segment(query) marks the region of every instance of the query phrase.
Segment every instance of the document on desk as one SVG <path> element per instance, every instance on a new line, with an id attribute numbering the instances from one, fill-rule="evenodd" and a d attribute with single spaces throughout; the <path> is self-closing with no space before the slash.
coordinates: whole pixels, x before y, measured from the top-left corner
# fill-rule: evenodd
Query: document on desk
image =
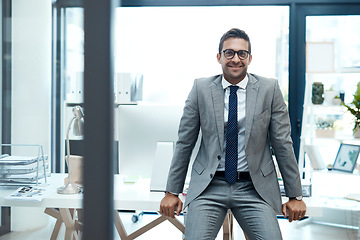
<path id="1" fill-rule="evenodd" d="M 4 200 L 9 200 L 14 201 L 12 200 L 21 201 L 28 201 L 39 202 L 44 198 L 45 190 L 46 189 L 34 186 L 25 186 L 18 188 L 16 191 L 9 195 L 4 198 Z"/>
<path id="2" fill-rule="evenodd" d="M 360 201 L 360 193 L 352 193 L 354 194 L 349 194 L 345 196 L 345 198 L 351 200 Z"/>

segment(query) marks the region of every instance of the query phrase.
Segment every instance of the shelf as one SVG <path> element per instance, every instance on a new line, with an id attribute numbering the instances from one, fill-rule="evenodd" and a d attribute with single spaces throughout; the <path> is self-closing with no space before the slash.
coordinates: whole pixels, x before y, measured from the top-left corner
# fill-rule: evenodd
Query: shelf
<path id="1" fill-rule="evenodd" d="M 355 66 L 353 67 L 345 67 L 341 68 L 341 72 L 339 73 L 360 73 L 360 66 Z"/>
<path id="2" fill-rule="evenodd" d="M 340 105 L 333 105 L 319 104 L 319 105 L 310 103 L 312 104 L 305 106 L 305 107 L 308 111 L 312 111 L 313 114 L 318 115 L 323 114 L 334 115 L 338 115 L 343 114 L 348 111 L 347 110 L 344 106 Z"/>
<path id="3" fill-rule="evenodd" d="M 313 141 L 330 141 L 347 142 L 357 142 L 355 143 L 360 144 L 360 138 L 355 138 L 350 135 L 349 136 L 343 135 L 338 135 L 334 134 L 336 135 L 332 138 L 322 137 L 312 137 L 308 136 L 306 137 L 302 137 L 300 138 L 306 142 L 310 141 L 310 138 Z"/>

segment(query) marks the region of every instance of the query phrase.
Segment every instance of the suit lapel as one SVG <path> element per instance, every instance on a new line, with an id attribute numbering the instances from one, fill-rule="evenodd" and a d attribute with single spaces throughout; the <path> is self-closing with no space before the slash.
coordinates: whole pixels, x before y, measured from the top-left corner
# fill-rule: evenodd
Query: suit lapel
<path id="1" fill-rule="evenodd" d="M 219 138 L 219 142 L 221 150 L 223 150 L 224 134 L 224 90 L 221 83 L 222 77 L 222 75 L 219 75 L 214 81 L 212 85 L 211 84 L 212 97 L 214 109 L 216 125 L 218 133 Z"/>
<path id="2" fill-rule="evenodd" d="M 246 91 L 246 116 L 245 137 L 245 146 L 247 146 L 248 141 L 250 134 L 250 133 L 252 126 L 256 103 L 259 89 L 258 80 L 250 74 L 248 74 L 249 79 Z"/>

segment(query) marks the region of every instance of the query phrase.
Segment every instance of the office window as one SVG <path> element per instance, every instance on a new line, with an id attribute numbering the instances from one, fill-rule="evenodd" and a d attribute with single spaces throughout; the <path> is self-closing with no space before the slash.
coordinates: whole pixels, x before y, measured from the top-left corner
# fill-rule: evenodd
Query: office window
<path id="1" fill-rule="evenodd" d="M 116 8 L 115 51 L 115 74 L 120 73 L 143 74 L 143 101 L 154 103 L 168 103 L 183 104 L 195 78 L 210 76 L 221 73 L 221 68 L 216 59 L 219 41 L 222 34 L 231 28 L 235 27 L 245 30 L 251 38 L 253 59 L 249 68 L 249 72 L 269 77 L 276 77 L 279 81 L 286 100 L 288 92 L 288 44 L 289 22 L 289 8 L 285 6 L 263 6 L 255 7 L 233 6 L 229 7 L 162 7 Z M 66 39 L 65 70 L 66 88 L 65 99 L 69 102 L 82 102 L 82 94 L 81 94 L 83 78 L 83 8 L 67 8 L 65 31 Z M 168 86 L 176 86 L 176 94 L 168 90 Z M 267 21 L 256 21 L 261 18 Z"/>
<path id="2" fill-rule="evenodd" d="M 288 93 L 288 62 L 289 6 L 260 6 L 254 7 L 234 6 L 229 7 L 125 7 L 116 9 L 115 30 L 115 47 L 114 55 L 115 61 L 114 78 L 115 99 L 116 103 L 121 103 L 116 92 L 118 85 L 123 84 L 119 77 L 124 75 L 141 76 L 142 84 L 140 102 L 144 104 L 162 104 L 183 106 L 195 78 L 205 77 L 222 73 L 221 67 L 216 58 L 219 41 L 223 33 L 234 27 L 245 30 L 251 39 L 253 60 L 249 67 L 249 72 L 264 76 L 277 78 L 286 100 Z M 63 88 L 62 93 L 63 114 L 61 128 L 63 137 L 66 130 L 64 126 L 71 120 L 71 106 L 83 103 L 84 33 L 82 8 L 66 8 L 64 24 L 64 67 L 62 75 Z M 61 159 L 64 153 L 60 152 L 60 171 L 64 171 L 64 163 Z M 79 137 L 70 135 L 70 139 L 79 141 Z M 115 137 L 117 141 L 118 130 L 115 129 Z M 119 120 L 115 120 L 115 128 L 119 127 L 117 125 Z M 257 21 L 261 18 L 268 21 Z M 63 145 L 60 151 L 65 151 Z M 176 128 L 178 124 L 171 124 Z"/>
<path id="3" fill-rule="evenodd" d="M 115 85 L 120 81 L 116 77 L 124 73 L 143 75 L 142 100 L 138 107 L 118 106 L 119 119 L 117 123 L 119 130 L 120 174 L 150 176 L 148 169 L 152 169 L 158 142 L 165 141 L 174 143 L 177 139 L 177 129 L 183 106 L 195 78 L 206 77 L 222 73 L 221 67 L 217 60 L 218 47 L 221 36 L 230 29 L 235 27 L 245 30 L 251 39 L 253 58 L 249 68 L 249 72 L 278 79 L 286 100 L 288 91 L 288 51 L 289 7 L 162 7 L 120 8 L 116 9 L 115 49 Z M 267 21 L 256 21 L 260 18 L 266 17 Z M 136 129 L 131 135 L 127 129 Z M 152 114 L 147 114 L 151 110 Z"/>
<path id="4" fill-rule="evenodd" d="M 120 8 L 116 9 L 115 60 L 115 73 L 134 73 L 143 75 L 143 101 L 152 103 L 183 104 L 195 78 L 205 77 L 221 73 L 221 68 L 216 59 L 219 41 L 223 33 L 234 27 L 245 30 L 249 35 L 252 45 L 253 60 L 249 68 L 249 72 L 269 77 L 274 77 L 279 80 L 284 95 L 287 100 L 288 86 L 288 43 L 289 21 L 289 8 L 285 6 L 251 7 L 234 6 L 230 7 L 164 7 Z M 172 86 L 177 91 L 169 90 Z M 266 19 L 266 21 L 258 21 L 258 19 Z"/>
<path id="5" fill-rule="evenodd" d="M 134 8 L 126 7 L 116 9 L 115 30 L 115 42 L 114 57 L 115 61 L 114 84 L 115 91 L 120 84 L 119 76 L 126 74 L 141 76 L 143 84 L 140 99 L 142 104 L 171 105 L 183 106 L 195 78 L 205 77 L 222 73 L 221 67 L 216 58 L 219 41 L 223 33 L 234 27 L 245 30 L 251 39 L 253 60 L 249 68 L 249 72 L 278 79 L 286 101 L 288 93 L 288 66 L 289 6 L 259 6 L 255 7 L 235 6 L 230 7 L 138 7 Z M 70 121 L 72 105 L 83 103 L 83 71 L 84 67 L 83 56 L 84 52 L 83 9 L 79 8 L 65 8 L 65 37 L 65 48 L 63 79 L 64 84 L 63 101 L 65 110 L 61 126 L 63 136 L 65 136 L 65 125 Z M 118 124 L 119 120 L 115 120 L 115 128 L 119 128 Z M 60 169 L 64 170 L 64 164 L 61 160 Z M 115 92 L 115 103 L 122 103 L 118 100 Z M 257 21 L 263 17 L 268 21 Z M 119 131 L 115 129 L 115 140 Z M 70 136 L 71 140 L 76 140 L 76 136 Z M 177 123 L 172 125 L 177 129 Z M 64 152 L 59 155 L 64 157 Z"/>
<path id="6" fill-rule="evenodd" d="M 67 8 L 65 12 L 65 22 L 66 20 L 65 29 L 65 49 L 66 53 L 65 58 L 65 87 L 66 85 L 65 94 L 65 100 L 69 103 L 83 103 L 83 85 L 84 63 L 84 28 L 83 24 L 84 20 L 83 12 L 83 8 Z"/>
<path id="7" fill-rule="evenodd" d="M 245 30 L 251 38 L 253 60 L 249 68 L 249 72 L 278 79 L 286 100 L 288 93 L 288 44 L 289 22 L 289 8 L 285 6 L 259 6 L 255 7 L 234 6 L 230 7 L 164 7 L 116 8 L 115 47 L 115 74 L 120 73 L 141 74 L 143 78 L 143 93 L 142 102 L 183 104 L 195 78 L 210 76 L 221 73 L 221 68 L 216 59 L 219 41 L 222 34 L 231 28 L 235 27 Z M 66 81 L 65 88 L 65 99 L 69 102 L 82 102 L 83 74 L 83 8 L 66 8 L 65 37 L 65 62 L 64 77 Z M 173 85 L 177 89 L 176 94 L 166 88 Z M 261 18 L 267 21 L 256 21 Z"/>

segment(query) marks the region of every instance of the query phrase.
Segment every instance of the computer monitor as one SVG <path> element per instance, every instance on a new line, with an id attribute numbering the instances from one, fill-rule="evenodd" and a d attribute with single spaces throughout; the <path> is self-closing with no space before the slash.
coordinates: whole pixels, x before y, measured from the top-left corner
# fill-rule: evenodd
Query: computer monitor
<path id="1" fill-rule="evenodd" d="M 119 173 L 123 175 L 131 176 L 151 177 L 155 159 L 156 151 L 158 143 L 165 142 L 171 142 L 176 143 L 178 137 L 177 133 L 184 106 L 176 105 L 120 105 L 118 108 L 118 123 L 119 145 Z M 171 161 L 171 156 L 167 159 L 162 159 L 164 167 L 169 166 Z M 193 152 L 192 158 L 190 166 L 198 150 L 198 143 Z M 165 180 L 167 177 L 167 171 L 159 171 L 162 172 L 166 172 Z"/>

